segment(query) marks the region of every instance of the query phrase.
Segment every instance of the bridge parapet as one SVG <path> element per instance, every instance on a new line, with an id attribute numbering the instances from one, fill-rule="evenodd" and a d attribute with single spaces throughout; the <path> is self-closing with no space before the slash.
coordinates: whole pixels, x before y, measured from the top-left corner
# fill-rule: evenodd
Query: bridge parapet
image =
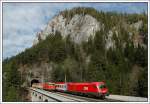
<path id="1" fill-rule="evenodd" d="M 148 102 L 148 98 L 138 97 L 129 96 L 117 95 L 109 95 L 108 98 L 107 96 L 105 100 L 95 99 L 88 98 L 82 97 L 78 97 L 74 95 L 71 95 L 67 96 L 64 94 L 60 94 L 56 92 L 51 92 L 40 89 L 38 89 L 30 87 L 29 90 L 30 94 L 31 98 L 30 96 L 32 102 L 86 102 L 91 101 L 98 102 L 96 101 L 100 102 L 98 101 L 102 102 L 100 101 L 104 102 L 107 101 L 111 102 L 109 101 L 113 102 L 116 101 L 114 102 L 118 101 L 116 102 L 120 101 L 118 102 L 122 101 L 125 102 L 123 101 L 128 102 Z"/>
<path id="2" fill-rule="evenodd" d="M 30 90 L 31 100 L 33 102 L 87 102 L 87 101 L 82 99 L 76 98 L 69 96 L 67 96 L 53 92 L 46 91 L 41 89 L 38 89 L 30 87 L 29 90 Z"/>

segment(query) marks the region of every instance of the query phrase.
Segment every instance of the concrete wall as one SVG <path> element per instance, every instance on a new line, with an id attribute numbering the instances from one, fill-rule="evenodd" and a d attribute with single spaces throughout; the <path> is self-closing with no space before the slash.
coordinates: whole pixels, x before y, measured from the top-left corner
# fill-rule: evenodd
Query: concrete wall
<path id="1" fill-rule="evenodd" d="M 34 102 L 54 102 L 56 101 L 52 99 L 47 96 L 32 90 L 30 90 L 31 101 Z"/>

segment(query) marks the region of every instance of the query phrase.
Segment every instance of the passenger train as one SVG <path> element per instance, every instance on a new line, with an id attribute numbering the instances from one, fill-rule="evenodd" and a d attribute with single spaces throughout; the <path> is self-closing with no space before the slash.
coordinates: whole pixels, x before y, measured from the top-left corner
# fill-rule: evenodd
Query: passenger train
<path id="1" fill-rule="evenodd" d="M 57 91 L 66 92 L 78 94 L 87 95 L 93 95 L 97 97 L 104 98 L 109 95 L 108 89 L 105 84 L 105 82 L 86 82 L 82 83 L 72 82 L 58 82 L 54 83 L 48 82 L 44 82 L 46 83 L 34 83 L 33 82 L 32 87 L 46 90 L 53 91 Z"/>

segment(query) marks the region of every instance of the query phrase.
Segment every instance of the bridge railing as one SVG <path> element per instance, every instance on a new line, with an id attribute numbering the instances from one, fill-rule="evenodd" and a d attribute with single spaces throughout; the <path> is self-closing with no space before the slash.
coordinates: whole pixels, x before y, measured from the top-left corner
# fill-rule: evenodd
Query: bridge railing
<path id="1" fill-rule="evenodd" d="M 31 97 L 32 101 L 49 101 L 54 102 L 52 101 L 62 102 L 66 102 L 70 101 L 68 102 L 78 101 L 83 102 L 87 102 L 86 100 L 80 99 L 75 99 L 75 98 L 73 99 L 67 98 L 63 96 L 61 96 L 53 92 L 46 91 L 41 89 L 38 89 L 30 87 L 29 89 L 32 94 L 31 93 Z M 132 102 L 148 102 L 148 98 L 140 97 L 129 96 L 117 95 L 113 95 L 109 94 L 111 95 L 107 96 L 106 95 L 106 99 L 111 99 L 115 101 L 119 101 Z"/>

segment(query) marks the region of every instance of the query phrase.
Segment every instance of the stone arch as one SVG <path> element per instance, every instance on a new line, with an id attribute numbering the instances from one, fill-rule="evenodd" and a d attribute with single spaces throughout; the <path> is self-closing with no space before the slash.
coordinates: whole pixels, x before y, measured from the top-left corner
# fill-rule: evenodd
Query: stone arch
<path id="1" fill-rule="evenodd" d="M 39 99 L 42 99 L 41 95 L 40 97 L 39 95 Z"/>
<path id="2" fill-rule="evenodd" d="M 44 102 L 48 102 L 48 99 L 45 99 Z"/>

